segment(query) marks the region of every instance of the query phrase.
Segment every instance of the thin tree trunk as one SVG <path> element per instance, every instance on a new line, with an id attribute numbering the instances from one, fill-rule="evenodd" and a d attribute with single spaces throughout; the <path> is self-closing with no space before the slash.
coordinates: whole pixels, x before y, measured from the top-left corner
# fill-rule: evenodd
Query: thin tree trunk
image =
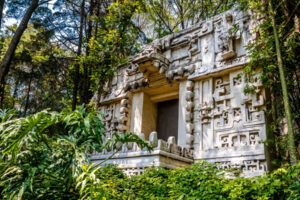
<path id="1" fill-rule="evenodd" d="M 24 16 L 15 33 L 10 43 L 7 51 L 6 52 L 2 62 L 0 66 L 0 85 L 3 86 L 5 85 L 5 79 L 9 71 L 9 69 L 13 56 L 21 37 L 23 33 L 26 29 L 29 21 L 33 13 L 38 6 L 39 0 L 32 0 L 31 4 L 27 10 Z M 4 87 L 0 87 L 0 97 L 4 92 Z"/>
<path id="2" fill-rule="evenodd" d="M 92 91 L 90 90 L 90 86 L 91 82 L 90 77 L 92 73 L 92 69 L 90 68 L 88 68 L 86 74 L 87 72 L 86 81 L 86 88 L 85 99 L 85 103 L 88 104 L 93 96 L 94 95 Z M 101 3 L 96 0 L 93 0 L 93 5 L 90 11 L 92 16 L 99 14 L 99 8 L 101 5 Z M 91 22 L 91 26 L 89 34 L 88 41 L 89 42 L 92 37 L 93 33 L 94 32 L 95 36 L 97 34 L 98 24 L 96 20 L 93 26 L 92 19 Z M 87 47 L 87 56 L 89 55 L 90 51 L 89 47 Z M 94 31 L 92 30 L 96 30 Z"/>
<path id="3" fill-rule="evenodd" d="M 88 85 L 89 80 L 88 65 L 85 64 L 84 66 L 83 77 L 82 89 L 80 97 L 80 101 L 81 105 L 83 103 L 87 104 L 89 100 L 89 83 Z M 93 0 L 90 1 L 89 12 L 88 23 L 88 27 L 86 35 L 87 37 L 87 41 L 85 42 L 89 43 L 90 39 L 91 39 L 92 35 L 93 26 L 91 17 L 94 15 L 95 4 Z M 86 56 L 89 56 L 89 47 L 87 44 L 86 51 Z"/>
<path id="4" fill-rule="evenodd" d="M 102 88 L 99 87 L 97 92 L 97 96 L 95 102 L 96 100 L 94 108 L 96 110 L 98 110 L 100 106 L 100 101 L 102 93 Z M 100 81 L 99 82 L 100 84 Z"/>
<path id="5" fill-rule="evenodd" d="M 73 92 L 72 109 L 73 110 L 77 109 L 76 108 L 77 100 L 78 89 L 79 83 L 79 71 L 80 65 L 77 63 L 76 62 L 75 68 L 74 83 Z M 77 56 L 80 56 L 81 54 L 82 39 L 83 35 L 84 16 L 84 12 L 85 0 L 82 0 L 81 6 L 80 9 L 80 13 L 81 17 L 80 22 L 80 27 L 79 38 L 78 45 Z"/>
<path id="6" fill-rule="evenodd" d="M 28 109 L 29 103 L 29 99 L 31 88 L 32 77 L 33 77 L 32 75 L 33 71 L 33 67 L 32 65 L 31 71 L 29 75 L 30 77 L 28 81 L 27 91 L 25 103 L 24 111 L 24 115 L 25 117 Z"/>
<path id="7" fill-rule="evenodd" d="M 271 0 L 269 0 L 270 13 L 271 15 L 272 21 L 273 31 L 275 42 L 276 51 L 280 76 L 281 83 L 283 96 L 285 112 L 288 128 L 288 146 L 290 157 L 290 161 L 293 165 L 297 163 L 297 157 L 295 143 L 293 131 L 292 119 L 289 102 L 288 94 L 283 65 L 282 58 L 280 50 L 279 38 L 278 37 L 274 13 Z"/>
<path id="8" fill-rule="evenodd" d="M 4 83 L 1 83 L 0 88 L 0 92 L 1 90 L 0 95 L 0 107 L 3 108 L 3 104 L 5 96 L 4 98 L 5 94 L 5 92 L 6 82 L 2 82 Z"/>
<path id="9" fill-rule="evenodd" d="M 18 79 L 15 85 L 15 86 L 12 98 L 13 100 L 12 105 L 13 109 L 15 105 L 15 99 L 17 95 L 18 88 L 19 86 L 20 80 Z"/>
<path id="10" fill-rule="evenodd" d="M 2 23 L 1 24 L 2 21 L 3 9 L 5 1 L 6 0 L 0 0 L 0 28 L 1 30 L 1 25 Z"/>
<path id="11" fill-rule="evenodd" d="M 101 1 L 101 0 L 100 1 L 98 0 L 97 0 L 96 7 L 97 7 L 96 16 L 99 17 L 100 15 Z M 98 29 L 98 23 L 100 23 L 96 20 L 95 30 L 94 35 L 95 39 L 97 37 Z"/>

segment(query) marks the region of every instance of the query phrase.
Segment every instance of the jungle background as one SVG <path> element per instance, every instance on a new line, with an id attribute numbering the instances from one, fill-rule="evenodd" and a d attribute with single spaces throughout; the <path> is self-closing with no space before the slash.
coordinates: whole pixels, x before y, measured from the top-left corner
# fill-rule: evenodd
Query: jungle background
<path id="1" fill-rule="evenodd" d="M 300 12 L 298 0 L 263 0 L 257 1 L 233 0 L 45 0 L 0 0 L 0 117 L 2 122 L 0 126 L 0 191 L 3 199 L 97 199 L 107 198 L 126 199 L 185 198 L 189 197 L 198 198 L 202 194 L 207 199 L 255 199 L 262 196 L 275 199 L 279 196 L 292 199 L 299 197 L 299 166 L 298 162 L 300 149 L 300 90 L 299 41 L 300 27 L 299 18 Z M 196 170 L 168 171 L 153 169 L 141 176 L 130 179 L 113 167 L 98 169 L 89 164 L 88 152 L 94 150 L 100 151 L 106 145 L 114 145 L 118 142 L 136 142 L 142 146 L 150 147 L 133 134 L 117 135 L 109 144 L 102 142 L 103 126 L 98 116 L 97 104 L 105 82 L 113 77 L 118 66 L 127 63 L 129 58 L 140 50 L 142 46 L 154 40 L 190 27 L 206 19 L 234 7 L 252 12 L 260 22 L 257 28 L 258 40 L 247 46 L 251 60 L 244 70 L 251 83 L 251 77 L 260 67 L 262 71 L 260 78 L 270 94 L 266 113 L 271 122 L 268 126 L 269 140 L 265 142 L 271 149 L 273 166 L 280 169 L 259 181 L 247 179 L 226 180 L 216 176 L 219 172 L 207 163 L 191 166 Z M 181 176 L 186 176 L 199 187 L 195 188 L 185 180 L 179 180 Z M 150 178 L 155 183 L 151 191 L 145 192 Z M 186 182 L 186 186 L 178 187 L 172 183 Z M 192 193 L 202 185 L 202 193 Z M 206 176 L 209 171 L 217 182 Z M 241 189 L 231 190 L 234 186 Z M 252 92 L 249 87 L 246 92 Z M 164 193 L 167 187 L 169 192 Z"/>

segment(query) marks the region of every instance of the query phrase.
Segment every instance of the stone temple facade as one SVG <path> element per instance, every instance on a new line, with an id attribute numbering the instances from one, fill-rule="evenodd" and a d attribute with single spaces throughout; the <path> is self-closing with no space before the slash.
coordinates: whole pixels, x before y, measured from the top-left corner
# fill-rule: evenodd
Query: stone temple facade
<path id="1" fill-rule="evenodd" d="M 155 148 L 151 153 L 132 144 L 123 145 L 120 151 L 105 163 L 115 163 L 129 175 L 140 174 L 146 168 L 153 165 L 168 168 L 174 168 L 188 165 L 202 159 L 219 164 L 219 168 L 240 168 L 246 177 L 263 174 L 268 168 L 268 163 L 266 147 L 263 142 L 266 138 L 266 121 L 264 112 L 266 101 L 264 88 L 257 78 L 249 84 L 255 88 L 255 93 L 245 94 L 243 90 L 246 86 L 243 68 L 249 61 L 244 46 L 255 39 L 256 35 L 253 27 L 255 22 L 248 13 L 233 8 L 233 9 L 202 22 L 192 27 L 159 39 L 144 47 L 139 54 L 131 58 L 129 65 L 119 67 L 116 75 L 106 86 L 107 95 L 103 95 L 100 102 L 103 115 L 103 122 L 107 132 L 107 138 L 112 137 L 112 132 L 134 132 L 147 141 Z M 114 149 L 107 149 L 106 151 L 92 154 L 92 162 L 99 163 L 114 153 Z"/>

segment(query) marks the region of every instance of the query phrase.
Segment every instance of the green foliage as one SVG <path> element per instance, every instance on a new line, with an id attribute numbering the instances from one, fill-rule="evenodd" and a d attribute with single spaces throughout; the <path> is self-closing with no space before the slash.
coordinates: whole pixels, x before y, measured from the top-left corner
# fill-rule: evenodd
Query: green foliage
<path id="1" fill-rule="evenodd" d="M 269 174 L 263 176 L 251 178 L 225 178 L 226 174 L 231 173 L 218 170 L 214 164 L 209 164 L 205 161 L 201 161 L 188 167 L 171 170 L 153 167 L 147 170 L 144 174 L 130 177 L 124 176 L 122 172 L 113 166 L 109 166 L 92 171 L 87 168 L 80 178 L 86 177 L 87 182 L 80 181 L 81 186 L 85 184 L 81 191 L 86 191 L 80 194 L 82 199 L 205 199 L 209 200 L 214 199 L 270 199 L 287 199 L 292 200 L 300 198 L 300 183 L 299 179 L 300 171 L 300 164 L 289 167 L 283 167 Z"/>
<path id="2" fill-rule="evenodd" d="M 179 168 L 172 170 L 162 168 L 150 167 L 144 174 L 130 177 L 124 175 L 122 171 L 118 169 L 113 165 L 108 165 L 100 168 L 89 163 L 87 152 L 94 150 L 101 151 L 105 146 L 101 138 L 102 126 L 96 112 L 87 113 L 82 107 L 73 113 L 67 112 L 60 113 L 45 111 L 23 118 L 9 120 L 0 124 L 1 137 L 0 190 L 3 199 L 106 199 L 231 199 L 287 199 L 292 200 L 300 198 L 300 164 L 289 167 L 280 168 L 269 174 L 263 176 L 251 178 L 225 178 L 232 172 L 219 170 L 216 166 L 205 161 L 201 161 L 188 167 Z M 140 141 L 136 135 L 127 134 L 117 137 L 111 144 L 115 145 L 118 142 L 136 142 L 142 146 L 147 146 L 145 142 Z"/>
<path id="3" fill-rule="evenodd" d="M 143 12 L 148 22 L 151 26 L 153 30 L 148 30 L 151 39 L 161 38 L 167 35 L 178 31 L 184 29 L 189 28 L 194 25 L 208 18 L 216 15 L 229 9 L 233 6 L 236 1 L 234 0 L 225 1 L 219 0 L 206 1 L 200 0 L 170 0 L 166 1 L 156 0 L 143 0 Z"/>
<path id="4" fill-rule="evenodd" d="M 101 95 L 104 91 L 103 88 L 106 82 L 110 80 L 114 75 L 119 65 L 126 64 L 128 56 L 129 56 L 137 52 L 137 40 L 139 31 L 136 26 L 132 23 L 132 18 L 140 11 L 139 1 L 130 0 L 126 0 L 121 2 L 118 1 L 111 3 L 107 9 L 105 9 L 105 16 L 96 16 L 92 17 L 99 26 L 95 31 L 95 36 L 90 38 L 87 44 L 89 52 L 88 55 L 82 55 L 77 58 L 83 72 L 86 66 L 90 72 L 89 81 L 90 89 L 93 93 L 97 92 Z"/>
<path id="5" fill-rule="evenodd" d="M 14 59 L 10 71 L 8 75 L 4 99 L 2 103 L 2 108 L 13 108 L 15 107 L 25 115 L 29 113 L 33 113 L 50 107 L 56 110 L 62 110 L 63 106 L 60 102 L 63 97 L 67 97 L 65 81 L 67 80 L 66 74 L 68 61 L 66 58 L 69 51 L 63 51 L 58 45 L 51 42 L 51 38 L 53 37 L 53 32 L 48 30 L 44 27 L 36 24 L 29 24 L 28 27 L 23 34 L 14 55 Z M 2 59 L 10 43 L 12 32 L 16 31 L 16 26 L 11 26 L 5 35 L 2 43 L 3 47 L 0 54 L 0 60 Z"/>
<path id="6" fill-rule="evenodd" d="M 7 121 L 17 116 L 18 114 L 19 113 L 15 110 L 7 109 L 1 109 L 0 112 L 0 121 L 3 122 Z"/>
<path id="7" fill-rule="evenodd" d="M 258 36 L 255 41 L 246 47 L 249 53 L 250 62 L 244 69 L 245 74 L 249 83 L 253 82 L 256 77 L 254 75 L 261 71 L 259 78 L 269 93 L 266 111 L 269 121 L 273 121 L 269 125 L 269 146 L 272 146 L 271 152 L 274 157 L 273 164 L 280 166 L 282 162 L 288 161 L 287 140 L 286 135 L 282 135 L 284 125 L 286 124 L 285 119 L 282 90 L 277 61 L 277 57 L 274 39 L 273 28 L 268 1 L 251 1 L 239 0 L 240 8 L 245 9 L 249 9 L 253 12 L 258 24 L 254 32 Z M 275 11 L 276 26 L 278 29 L 278 35 L 280 44 L 280 51 L 282 55 L 285 76 L 293 120 L 295 133 L 296 146 L 300 145 L 299 135 L 300 131 L 300 86 L 299 65 L 300 61 L 299 52 L 300 43 L 299 31 L 296 30 L 298 26 L 297 21 L 297 7 L 300 4 L 293 0 L 289 1 L 283 1 L 273 0 L 270 2 L 274 5 Z M 248 93 L 254 92 L 256 88 L 249 86 L 244 90 Z"/>
<path id="8" fill-rule="evenodd" d="M 97 169 L 97 166 L 93 166 L 89 160 L 89 153 L 96 151 L 100 152 L 108 145 L 116 146 L 117 143 L 135 142 L 142 147 L 149 147 L 149 145 L 140 139 L 136 135 L 129 133 L 124 134 L 106 142 L 103 141 L 104 131 L 103 125 L 99 117 L 100 112 L 88 112 L 82 107 L 72 112 L 51 112 L 47 110 L 31 115 L 25 118 L 19 118 L 13 119 L 7 114 L 3 114 L 2 120 L 8 119 L 0 124 L 0 154 L 1 158 L 0 165 L 0 190 L 2 199 L 77 199 L 82 191 L 76 189 L 77 179 L 81 181 L 82 174 L 88 169 L 89 171 Z"/>

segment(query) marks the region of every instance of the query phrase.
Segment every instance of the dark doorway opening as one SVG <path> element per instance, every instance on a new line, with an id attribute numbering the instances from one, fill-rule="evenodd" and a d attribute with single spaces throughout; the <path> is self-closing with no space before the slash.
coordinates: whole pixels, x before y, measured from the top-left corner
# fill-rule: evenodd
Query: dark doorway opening
<path id="1" fill-rule="evenodd" d="M 157 103 L 157 108 L 158 112 L 157 117 L 157 126 L 158 138 L 167 141 L 168 137 L 173 136 L 175 136 L 177 142 L 178 138 L 178 98 L 174 100 L 166 101 Z"/>

